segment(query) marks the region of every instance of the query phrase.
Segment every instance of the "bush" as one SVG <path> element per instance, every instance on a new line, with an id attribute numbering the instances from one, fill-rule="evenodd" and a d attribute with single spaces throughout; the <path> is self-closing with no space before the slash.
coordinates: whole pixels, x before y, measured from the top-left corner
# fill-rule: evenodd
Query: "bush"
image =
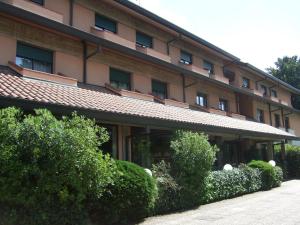
<path id="1" fill-rule="evenodd" d="M 247 166 L 240 166 L 239 168 L 235 168 L 232 170 L 212 171 L 206 180 L 207 189 L 206 202 L 211 202 L 231 198 L 260 190 L 262 186 L 261 173 L 258 169 L 254 169 Z"/>
<path id="2" fill-rule="evenodd" d="M 181 187 L 179 198 L 180 198 L 180 205 L 184 208 L 191 207 L 196 205 L 200 203 L 205 195 L 205 188 L 204 180 L 208 175 L 214 162 L 217 149 L 215 146 L 211 146 L 206 135 L 188 131 L 177 131 L 174 138 L 171 142 L 171 147 L 172 153 L 171 152 L 172 163 L 172 172 L 176 180 Z"/>
<path id="3" fill-rule="evenodd" d="M 106 224 L 109 224 L 118 222 L 118 224 L 123 223 L 127 224 L 130 221 L 134 221 L 145 217 L 151 213 L 154 207 L 155 200 L 157 196 L 157 188 L 154 179 L 150 175 L 145 172 L 143 168 L 135 164 L 125 161 L 116 161 L 117 169 L 117 173 L 114 177 L 114 181 L 102 198 L 91 207 L 93 209 L 92 216 L 92 220 Z"/>
<path id="4" fill-rule="evenodd" d="M 274 167 L 268 163 L 263 161 L 259 161 L 253 160 L 247 165 L 253 168 L 258 168 L 262 173 L 262 189 L 264 190 L 268 190 L 272 188 L 273 187 L 280 185 L 281 182 L 283 178 L 282 172 L 281 168 L 277 167 L 275 170 L 275 167 Z"/>
<path id="5" fill-rule="evenodd" d="M 280 146 L 276 146 L 275 151 L 276 152 L 275 155 L 276 161 L 278 161 L 282 167 L 285 167 L 286 169 L 287 176 L 290 178 L 300 178 L 300 146 L 296 146 L 290 145 L 286 144 L 288 145 L 285 145 L 286 150 L 286 154 L 285 161 L 286 159 L 285 166 L 283 162 L 281 162 L 281 157 Z"/>
<path id="6" fill-rule="evenodd" d="M 97 147 L 107 140 L 108 136 L 104 129 L 96 126 L 94 121 L 80 117 L 75 114 L 70 118 L 64 117 L 60 120 L 56 119 L 48 110 L 35 110 L 35 115 L 23 115 L 21 111 L 14 108 L 0 109 L 0 204 L 5 206 L 8 212 L 6 217 L 1 217 L 3 224 L 28 224 L 58 225 L 69 224 L 82 224 L 87 217 L 86 204 L 91 199 L 96 199 L 102 196 L 108 185 L 112 182 L 114 163 L 108 156 L 103 156 Z"/>
<path id="7" fill-rule="evenodd" d="M 166 213 L 172 211 L 180 209 L 180 206 L 178 200 L 178 196 L 180 188 L 176 181 L 175 180 L 170 174 L 170 164 L 168 164 L 163 161 L 161 161 L 161 162 L 155 165 L 153 165 L 153 170 L 152 168 L 153 175 L 156 179 L 158 190 L 158 198 L 155 203 L 155 213 L 158 214 Z"/>

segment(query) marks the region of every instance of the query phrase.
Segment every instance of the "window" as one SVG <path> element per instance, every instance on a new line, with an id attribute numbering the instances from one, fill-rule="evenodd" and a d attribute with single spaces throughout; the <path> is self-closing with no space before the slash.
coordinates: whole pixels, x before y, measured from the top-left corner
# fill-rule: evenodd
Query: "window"
<path id="1" fill-rule="evenodd" d="M 277 98 L 277 91 L 273 90 L 271 90 L 271 96 Z"/>
<path id="2" fill-rule="evenodd" d="M 34 70 L 50 73 L 52 73 L 53 59 L 53 53 L 50 51 L 34 47 L 33 47 L 19 42 L 18 41 L 17 46 L 16 64 L 22 67 Z"/>
<path id="3" fill-rule="evenodd" d="M 113 125 L 110 125 L 102 124 L 99 126 L 106 128 L 106 132 L 107 131 L 109 136 L 109 140 L 101 145 L 100 148 L 103 152 L 105 154 L 107 153 L 111 155 L 112 157 L 117 158 L 117 144 L 118 138 L 117 140 L 118 134 L 117 136 L 118 131 L 117 126 Z"/>
<path id="4" fill-rule="evenodd" d="M 44 5 L 44 0 L 32 0 L 30 1 L 40 5 Z"/>
<path id="5" fill-rule="evenodd" d="M 153 41 L 152 37 L 147 35 L 140 32 L 136 32 L 136 44 L 142 47 L 146 47 L 151 48 L 153 47 Z"/>
<path id="6" fill-rule="evenodd" d="M 110 68 L 110 84 L 114 87 L 120 89 L 130 90 L 131 88 L 130 82 L 131 74 L 128 72 L 127 72 L 112 68 Z"/>
<path id="7" fill-rule="evenodd" d="M 275 127 L 278 128 L 280 127 L 280 115 L 278 114 L 273 115 L 275 116 Z"/>
<path id="8" fill-rule="evenodd" d="M 260 109 L 257 109 L 257 121 L 263 123 L 264 123 L 264 111 Z"/>
<path id="9" fill-rule="evenodd" d="M 265 85 L 261 85 L 261 89 L 263 94 L 263 96 L 267 96 L 267 87 Z"/>
<path id="10" fill-rule="evenodd" d="M 192 64 L 192 54 L 189 53 L 184 51 L 181 51 L 181 55 L 180 62 L 188 65 Z"/>
<path id="11" fill-rule="evenodd" d="M 244 77 L 242 81 L 242 87 L 244 88 L 248 88 L 249 90 L 250 86 L 250 79 Z"/>
<path id="12" fill-rule="evenodd" d="M 207 95 L 202 93 L 198 93 L 196 97 L 196 104 L 203 107 L 207 107 L 208 103 L 207 99 Z"/>
<path id="13" fill-rule="evenodd" d="M 106 17 L 102 16 L 98 14 L 96 14 L 95 17 L 95 26 L 104 30 L 106 30 L 110 31 L 114 33 L 117 33 L 117 26 L 116 22 Z"/>
<path id="14" fill-rule="evenodd" d="M 287 132 L 290 128 L 290 126 L 289 117 L 285 117 L 285 128 Z"/>
<path id="15" fill-rule="evenodd" d="M 166 99 L 167 97 L 167 85 L 166 83 L 155 80 L 152 80 L 152 94 L 162 99 Z"/>
<path id="16" fill-rule="evenodd" d="M 220 99 L 219 102 L 219 108 L 220 110 L 228 112 L 228 101 L 224 99 Z"/>
<path id="17" fill-rule="evenodd" d="M 211 63 L 211 62 L 204 60 L 203 63 L 203 69 L 207 70 L 209 74 L 214 74 L 214 64 Z"/>

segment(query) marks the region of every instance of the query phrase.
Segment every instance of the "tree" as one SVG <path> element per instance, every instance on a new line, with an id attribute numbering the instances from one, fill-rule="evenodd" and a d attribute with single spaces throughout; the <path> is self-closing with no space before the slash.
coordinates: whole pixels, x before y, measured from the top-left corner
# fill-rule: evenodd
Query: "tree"
<path id="1" fill-rule="evenodd" d="M 297 57 L 299 56 L 293 56 L 291 57 L 285 56 L 282 58 L 278 58 L 277 62 L 275 62 L 275 67 L 276 68 L 272 67 L 267 68 L 267 71 L 274 76 L 282 80 L 295 87 L 296 88 L 300 89 L 300 58 Z M 295 108 L 300 109 L 300 96 L 298 95 L 294 95 L 293 93 L 292 98 L 292 104 Z"/>

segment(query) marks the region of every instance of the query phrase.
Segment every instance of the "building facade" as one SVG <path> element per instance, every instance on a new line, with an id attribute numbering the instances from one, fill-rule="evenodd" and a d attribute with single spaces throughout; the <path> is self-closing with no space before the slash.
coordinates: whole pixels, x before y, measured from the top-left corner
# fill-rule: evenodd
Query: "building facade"
<path id="1" fill-rule="evenodd" d="M 208 133 L 210 141 L 220 147 L 218 166 L 228 163 L 238 164 L 251 158 L 254 149 L 258 149 L 261 158 L 268 160 L 272 158 L 273 144 L 289 141 L 297 145 L 300 134 L 300 112 L 292 107 L 291 94 L 300 94 L 299 90 L 246 63 L 229 53 L 140 7 L 128 1 L 120 0 L 0 0 L 0 63 L 1 67 L 0 84 L 0 107 L 15 105 L 29 111 L 42 106 L 48 108 L 58 115 L 69 113 L 75 110 L 89 117 L 94 118 L 110 132 L 111 140 L 103 146 L 104 150 L 117 158 L 129 160 L 145 165 L 157 160 L 168 158 L 168 141 L 173 129 L 185 129 Z M 150 148 L 151 160 L 145 158 L 138 148 L 142 145 Z"/>

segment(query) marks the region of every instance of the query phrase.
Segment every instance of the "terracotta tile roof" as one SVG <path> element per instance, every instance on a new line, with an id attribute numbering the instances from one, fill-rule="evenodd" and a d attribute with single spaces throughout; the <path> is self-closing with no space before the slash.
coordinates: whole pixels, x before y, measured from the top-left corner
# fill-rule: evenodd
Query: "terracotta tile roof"
<path id="1" fill-rule="evenodd" d="M 168 106 L 153 102 L 119 96 L 99 91 L 70 86 L 66 86 L 57 84 L 25 79 L 21 77 L 0 73 L 0 96 L 10 98 L 34 101 L 42 103 L 46 103 L 60 105 L 77 108 L 94 110 L 122 115 L 127 115 L 150 119 L 167 121 L 176 123 L 177 122 L 188 124 L 198 126 L 196 125 L 215 127 L 217 132 L 220 128 L 231 130 L 257 132 L 260 137 L 262 133 L 270 136 L 286 138 L 293 138 L 293 135 L 265 124 L 241 120 L 219 115 L 171 106 Z"/>

